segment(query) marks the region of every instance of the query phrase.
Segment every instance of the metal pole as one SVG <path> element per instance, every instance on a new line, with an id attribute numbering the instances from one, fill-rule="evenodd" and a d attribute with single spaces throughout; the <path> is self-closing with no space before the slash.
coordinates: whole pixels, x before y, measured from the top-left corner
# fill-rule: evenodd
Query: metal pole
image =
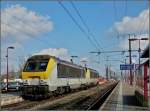
<path id="1" fill-rule="evenodd" d="M 85 65 L 84 63 L 85 67 L 87 67 L 86 62 Z"/>
<path id="2" fill-rule="evenodd" d="M 73 64 L 74 62 L 74 58 L 78 58 L 78 56 L 71 56 L 70 62 L 71 61 Z"/>
<path id="3" fill-rule="evenodd" d="M 139 63 L 138 70 L 138 74 L 140 74 L 140 54 L 141 50 L 140 45 L 140 39 L 138 39 L 139 41 Z"/>
<path id="4" fill-rule="evenodd" d="M 149 34 L 149 60 L 150 58 L 150 33 Z M 148 0 L 149 12 L 149 16 L 150 14 L 150 0 Z M 148 99 L 149 105 L 149 111 L 150 109 L 150 92 L 148 96 L 149 97 L 149 101 Z M 149 76 L 149 90 L 147 91 L 150 91 L 150 72 L 148 76 Z M 150 32 L 150 28 L 149 28 L 149 32 Z M 149 61 L 149 65 L 150 67 L 150 63 Z M 150 23 L 149 26 L 150 27 Z M 149 68 L 149 70 L 150 70 L 150 69 Z"/>
<path id="5" fill-rule="evenodd" d="M 108 81 L 108 76 L 107 73 L 108 75 L 107 70 L 107 65 L 105 66 L 106 70 L 106 78 Z"/>
<path id="6" fill-rule="evenodd" d="M 129 60 L 130 66 L 132 64 L 131 51 L 131 44 L 130 37 L 130 33 L 129 35 Z M 132 85 L 132 70 L 130 68 L 130 85 Z"/>
<path id="7" fill-rule="evenodd" d="M 108 57 L 110 56 L 107 56 L 106 62 L 107 60 L 106 67 L 106 76 L 107 80 L 110 78 L 108 77 L 109 75 L 108 62 Z"/>
<path id="8" fill-rule="evenodd" d="M 125 71 L 125 77 L 124 75 L 125 79 L 125 83 L 126 82 L 126 78 L 127 74 L 126 73 L 126 69 Z M 126 58 L 125 60 L 125 66 L 126 64 Z"/>
<path id="9" fill-rule="evenodd" d="M 140 70 L 140 51 L 141 53 L 140 44 L 140 38 L 139 41 L 139 72 Z"/>
<path id="10" fill-rule="evenodd" d="M 6 84 L 7 88 L 7 92 L 8 90 L 8 47 L 7 49 L 7 56 L 6 54 L 7 60 L 7 86 Z"/>
<path id="11" fill-rule="evenodd" d="M 121 71 L 121 82 L 123 80 L 122 69 Z"/>

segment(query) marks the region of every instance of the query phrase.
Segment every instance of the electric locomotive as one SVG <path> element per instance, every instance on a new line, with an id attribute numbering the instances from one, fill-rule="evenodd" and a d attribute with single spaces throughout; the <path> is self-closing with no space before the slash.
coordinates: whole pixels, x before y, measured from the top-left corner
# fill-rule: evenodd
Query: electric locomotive
<path id="1" fill-rule="evenodd" d="M 60 59 L 53 56 L 47 55 L 35 55 L 31 57 L 27 60 L 27 61 L 22 72 L 22 76 L 23 84 L 21 89 L 22 93 L 21 94 L 24 99 L 31 98 L 29 97 L 35 98 L 44 97 L 48 97 L 53 94 L 62 94 L 71 90 L 76 89 L 83 87 L 86 87 L 92 85 L 96 85 L 97 83 L 97 79 L 99 76 L 98 72 L 95 70 L 88 68 L 83 67 L 76 64 L 74 64 L 71 62 L 65 61 Z"/>

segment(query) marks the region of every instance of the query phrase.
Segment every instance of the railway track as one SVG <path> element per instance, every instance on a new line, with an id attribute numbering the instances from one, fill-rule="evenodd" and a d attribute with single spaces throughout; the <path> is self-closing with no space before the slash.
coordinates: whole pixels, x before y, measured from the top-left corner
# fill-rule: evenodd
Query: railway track
<path id="1" fill-rule="evenodd" d="M 99 91 L 101 93 L 95 93 L 92 95 L 86 95 L 80 98 L 74 100 L 67 104 L 62 107 L 58 106 L 60 107 L 51 108 L 53 109 L 60 110 L 58 109 L 65 110 L 98 110 L 99 108 L 102 104 L 113 89 L 114 89 L 115 85 L 112 85 L 112 86 L 102 89 Z"/>
<path id="2" fill-rule="evenodd" d="M 12 105 L 3 106 L 2 109 L 7 110 L 19 110 L 23 109 L 34 110 L 42 109 L 40 110 L 47 110 L 51 109 L 55 110 L 55 109 L 59 110 L 59 109 L 63 110 L 76 109 L 80 110 L 83 109 L 83 110 L 87 109 L 91 109 L 94 107 L 91 107 L 95 100 L 105 93 L 110 87 L 115 86 L 113 85 L 108 84 L 105 86 L 100 86 L 92 87 L 86 90 L 79 91 L 68 93 L 69 94 L 60 95 L 56 97 L 52 96 L 51 98 L 45 100 L 37 101 L 33 101 L 25 100 L 19 103 L 11 104 Z"/>
<path id="3" fill-rule="evenodd" d="M 27 109 L 31 106 L 35 105 L 37 103 L 35 101 L 31 101 L 25 100 L 19 103 L 12 104 L 4 106 L 2 106 L 2 109 L 9 110 L 13 110 L 22 109 L 26 108 Z"/>
<path id="4" fill-rule="evenodd" d="M 99 99 L 98 97 L 92 104 L 91 103 L 87 109 L 88 110 L 98 110 L 100 107 L 102 105 L 109 95 L 117 85 L 116 83 L 116 85 L 112 87 L 101 95 L 100 97 L 99 95 Z"/>
<path id="5" fill-rule="evenodd" d="M 52 96 L 48 99 L 41 100 L 39 101 L 35 101 L 25 100 L 21 102 L 17 103 L 15 103 L 7 105 L 1 106 L 2 109 L 9 110 L 16 110 L 25 109 L 29 109 L 33 107 L 35 107 L 41 104 L 44 104 L 50 101 L 56 100 L 62 98 L 66 96 L 80 91 L 81 90 L 73 90 L 72 92 L 63 94 L 63 95 Z"/>
<path id="6" fill-rule="evenodd" d="M 74 95 L 70 95 L 67 97 L 65 97 L 61 99 L 54 101 L 50 103 L 48 103 L 44 105 L 38 106 L 32 109 L 33 110 L 85 110 L 90 109 L 91 105 L 96 102 L 97 99 L 105 94 L 108 90 L 108 89 L 112 89 L 117 84 L 112 84 L 114 85 L 109 85 L 102 87 L 96 87 L 91 89 L 87 91 L 82 91 L 78 93 L 72 94 Z"/>
<path id="7" fill-rule="evenodd" d="M 47 103 L 47 102 L 62 98 L 65 96 L 69 95 L 70 94 L 65 94 L 63 95 L 59 95 L 55 97 L 56 96 L 52 96 L 48 99 L 41 100 L 39 101 L 35 101 L 25 100 L 21 102 L 13 104 L 2 106 L 1 108 L 5 110 L 16 110 L 27 109 L 31 109 L 31 108 L 41 104 Z"/>

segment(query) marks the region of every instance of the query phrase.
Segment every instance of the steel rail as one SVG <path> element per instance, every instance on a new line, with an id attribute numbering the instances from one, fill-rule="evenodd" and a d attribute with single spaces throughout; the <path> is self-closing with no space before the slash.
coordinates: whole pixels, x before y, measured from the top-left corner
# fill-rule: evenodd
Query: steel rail
<path id="1" fill-rule="evenodd" d="M 99 107 L 100 109 L 100 107 L 106 99 L 108 97 L 109 93 L 111 93 L 112 90 L 116 87 L 118 83 L 116 84 L 114 84 L 116 85 L 112 87 L 108 90 L 102 95 L 99 97 L 97 98 L 99 99 L 97 99 L 90 105 L 89 106 L 87 109 L 88 110 L 97 110 Z M 97 104 L 98 104 L 98 105 L 97 106 Z"/>

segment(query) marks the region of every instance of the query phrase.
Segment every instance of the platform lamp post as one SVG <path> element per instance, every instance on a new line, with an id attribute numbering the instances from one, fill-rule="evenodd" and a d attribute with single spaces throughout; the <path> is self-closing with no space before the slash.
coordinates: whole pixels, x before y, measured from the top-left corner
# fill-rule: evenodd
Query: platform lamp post
<path id="1" fill-rule="evenodd" d="M 71 57 L 71 61 L 73 64 L 73 59 L 76 58 L 78 58 L 78 56 L 76 56 L 72 55 Z"/>
<path id="2" fill-rule="evenodd" d="M 8 90 L 8 72 L 9 68 L 8 63 L 8 50 L 10 49 L 14 49 L 14 47 L 13 46 L 9 46 L 8 48 L 7 46 L 7 56 L 6 54 L 7 62 L 7 84 L 6 88 L 7 86 L 7 92 Z"/>

